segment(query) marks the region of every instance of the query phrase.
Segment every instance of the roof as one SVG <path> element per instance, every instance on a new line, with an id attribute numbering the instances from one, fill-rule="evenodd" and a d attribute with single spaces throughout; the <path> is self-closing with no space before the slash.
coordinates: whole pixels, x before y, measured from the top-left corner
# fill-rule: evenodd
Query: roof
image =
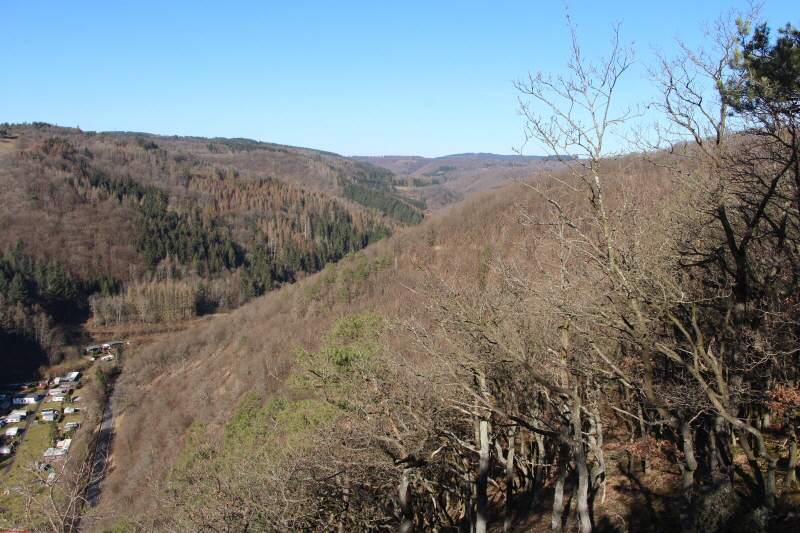
<path id="1" fill-rule="evenodd" d="M 48 448 L 44 453 L 44 457 L 57 457 L 61 456 L 66 455 L 66 450 L 61 449 L 57 448 Z"/>

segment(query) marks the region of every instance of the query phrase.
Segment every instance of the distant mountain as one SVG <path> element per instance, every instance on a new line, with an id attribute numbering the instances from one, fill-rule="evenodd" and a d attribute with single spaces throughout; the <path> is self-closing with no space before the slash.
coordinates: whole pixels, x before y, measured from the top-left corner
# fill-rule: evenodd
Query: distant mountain
<path id="1" fill-rule="evenodd" d="M 396 174 L 395 182 L 406 194 L 424 198 L 429 211 L 434 211 L 476 192 L 505 186 L 515 181 L 529 177 L 538 171 L 530 164 L 557 166 L 558 162 L 543 156 L 502 155 L 487 153 L 462 153 L 433 158 L 413 156 L 351 157 L 351 159 L 389 170 Z"/>
<path id="2" fill-rule="evenodd" d="M 460 154 L 454 154 L 440 157 L 436 159 L 444 159 L 461 157 L 468 158 L 497 160 L 524 162 L 525 158 L 517 154 L 507 155 L 502 155 L 490 153 L 462 153 Z M 538 159 L 541 156 L 531 156 Z"/>

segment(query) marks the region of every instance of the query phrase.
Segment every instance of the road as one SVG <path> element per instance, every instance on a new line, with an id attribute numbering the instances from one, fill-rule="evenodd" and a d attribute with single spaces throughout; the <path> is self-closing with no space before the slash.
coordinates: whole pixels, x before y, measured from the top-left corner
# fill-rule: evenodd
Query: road
<path id="1" fill-rule="evenodd" d="M 107 401 L 104 410 L 92 465 L 92 471 L 90 481 L 86 489 L 86 499 L 90 507 L 95 507 L 99 502 L 99 498 L 101 490 L 101 483 L 103 479 L 106 468 L 112 434 L 113 414 L 110 405 L 110 401 Z"/>

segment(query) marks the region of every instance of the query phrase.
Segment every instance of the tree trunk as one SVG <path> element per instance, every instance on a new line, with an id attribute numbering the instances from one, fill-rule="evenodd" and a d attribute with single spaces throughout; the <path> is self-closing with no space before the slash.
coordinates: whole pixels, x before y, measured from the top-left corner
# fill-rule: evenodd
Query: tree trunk
<path id="1" fill-rule="evenodd" d="M 766 500 L 766 493 L 767 487 L 759 464 L 748 439 L 748 433 L 742 430 L 737 430 L 736 433 L 741 447 L 747 459 L 752 471 L 757 484 Z"/>
<path id="2" fill-rule="evenodd" d="M 490 452 L 487 420 L 481 420 L 479 426 L 480 445 L 479 458 L 479 467 L 478 471 L 476 492 L 477 504 L 477 511 L 475 533 L 486 533 L 487 527 L 487 503 L 488 499 L 487 494 Z"/>
<path id="3" fill-rule="evenodd" d="M 681 438 L 684 457 L 681 467 L 683 476 L 683 489 L 681 493 L 680 519 L 682 531 L 691 531 L 690 513 L 694 482 L 694 473 L 698 465 L 694 452 L 694 444 L 692 436 L 691 425 L 687 422 L 681 419 L 680 424 Z"/>
<path id="4" fill-rule="evenodd" d="M 590 431 L 589 442 L 590 447 L 597 461 L 597 465 L 592 469 L 591 474 L 590 486 L 593 493 L 602 487 L 602 493 L 601 502 L 605 502 L 606 492 L 605 460 L 603 449 L 603 427 L 598 407 L 594 407 L 590 421 L 593 431 Z"/>
<path id="5" fill-rule="evenodd" d="M 545 469 L 544 462 L 547 458 L 544 440 L 544 436 L 537 434 L 535 438 L 536 440 L 536 450 L 534 468 L 533 491 L 532 504 L 534 507 L 538 505 L 540 496 L 541 489 L 544 484 L 544 479 Z"/>
<path id="6" fill-rule="evenodd" d="M 569 446 L 562 442 L 559 447 L 559 456 L 557 477 L 554 489 L 554 499 L 551 525 L 553 532 L 560 532 L 562 529 L 562 517 L 564 509 L 564 489 L 569 461 Z"/>
<path id="7" fill-rule="evenodd" d="M 512 426 L 508 431 L 508 447 L 506 461 L 506 496 L 505 509 L 504 532 L 510 532 L 512 529 L 512 524 L 514 504 L 514 469 L 515 451 L 516 427 Z"/>
<path id="8" fill-rule="evenodd" d="M 528 438 L 525 432 L 523 433 L 520 439 L 520 443 L 519 460 L 516 461 L 516 466 L 520 469 L 521 475 L 521 480 L 523 484 L 521 488 L 525 492 L 530 491 L 532 486 L 533 480 L 532 470 L 534 467 L 535 459 L 532 459 L 534 453 L 531 449 L 531 456 L 528 455 Z"/>
<path id="9" fill-rule="evenodd" d="M 798 450 L 796 430 L 791 426 L 789 427 L 790 447 L 790 452 L 789 454 L 787 471 L 783 483 L 783 490 L 787 491 L 791 489 L 796 477 L 796 471 Z"/>
<path id="10" fill-rule="evenodd" d="M 576 401 L 572 408 L 573 440 L 573 457 L 575 462 L 578 475 L 577 502 L 577 509 L 582 533 L 592 533 L 592 526 L 588 503 L 589 474 L 586 459 L 586 455 L 582 435 L 582 421 L 580 409 L 580 405 Z"/>

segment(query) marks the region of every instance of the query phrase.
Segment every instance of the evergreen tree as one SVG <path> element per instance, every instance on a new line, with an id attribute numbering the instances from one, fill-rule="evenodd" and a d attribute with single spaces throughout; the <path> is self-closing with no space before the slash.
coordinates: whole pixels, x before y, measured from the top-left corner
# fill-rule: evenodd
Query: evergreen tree
<path id="1" fill-rule="evenodd" d="M 30 298 L 28 289 L 24 279 L 20 273 L 16 273 L 8 287 L 8 297 L 12 302 L 19 303 L 26 305 L 30 302 Z"/>

